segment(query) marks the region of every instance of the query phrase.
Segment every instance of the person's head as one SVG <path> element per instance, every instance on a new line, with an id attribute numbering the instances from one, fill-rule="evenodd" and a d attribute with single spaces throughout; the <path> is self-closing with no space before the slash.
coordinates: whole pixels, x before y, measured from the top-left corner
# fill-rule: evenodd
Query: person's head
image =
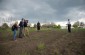
<path id="1" fill-rule="evenodd" d="M 70 21 L 70 19 L 67 20 Z"/>
<path id="2" fill-rule="evenodd" d="M 24 21 L 24 18 L 20 19 L 23 21 Z"/>
<path id="3" fill-rule="evenodd" d="M 16 25 L 19 23 L 16 21 L 15 24 Z"/>

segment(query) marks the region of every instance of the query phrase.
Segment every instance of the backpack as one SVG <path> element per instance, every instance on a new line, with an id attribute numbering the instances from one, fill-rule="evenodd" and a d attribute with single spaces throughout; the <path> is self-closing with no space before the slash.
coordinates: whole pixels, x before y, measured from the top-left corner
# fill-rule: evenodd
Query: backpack
<path id="1" fill-rule="evenodd" d="M 27 22 L 24 22 L 24 27 L 27 27 Z"/>
<path id="2" fill-rule="evenodd" d="M 11 29 L 13 32 L 14 30 L 14 24 Z"/>

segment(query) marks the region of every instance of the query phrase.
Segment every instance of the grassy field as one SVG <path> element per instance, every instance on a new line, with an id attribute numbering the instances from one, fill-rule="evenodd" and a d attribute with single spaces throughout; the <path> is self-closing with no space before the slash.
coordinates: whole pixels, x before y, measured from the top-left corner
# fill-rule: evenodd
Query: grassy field
<path id="1" fill-rule="evenodd" d="M 18 38 L 18 34 L 17 37 L 17 41 L 13 41 L 13 37 L 11 29 L 7 29 L 7 30 L 0 29 L 0 55 L 85 55 L 85 29 L 72 29 L 72 33 L 68 33 L 66 29 L 61 29 L 63 30 L 59 29 L 46 28 L 42 28 L 42 30 L 38 32 L 35 28 L 29 28 L 29 33 L 30 31 L 29 37 Z"/>

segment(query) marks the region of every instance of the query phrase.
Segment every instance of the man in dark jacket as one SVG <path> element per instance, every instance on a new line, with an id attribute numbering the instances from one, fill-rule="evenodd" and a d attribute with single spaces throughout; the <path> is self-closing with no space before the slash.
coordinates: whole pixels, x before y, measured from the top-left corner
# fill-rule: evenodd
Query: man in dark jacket
<path id="1" fill-rule="evenodd" d="M 37 27 L 38 32 L 40 29 L 40 22 L 38 20 Z"/>
<path id="2" fill-rule="evenodd" d="M 19 34 L 19 38 L 22 38 L 24 35 L 23 31 L 24 27 L 24 19 L 23 17 L 19 24 L 20 28 Z"/>

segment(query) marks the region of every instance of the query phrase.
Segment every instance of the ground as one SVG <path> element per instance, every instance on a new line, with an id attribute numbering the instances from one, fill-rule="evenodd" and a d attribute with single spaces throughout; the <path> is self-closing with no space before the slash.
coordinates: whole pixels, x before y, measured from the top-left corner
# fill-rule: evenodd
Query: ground
<path id="1" fill-rule="evenodd" d="M 0 34 L 0 55 L 85 55 L 85 29 L 80 29 L 72 30 L 72 33 L 68 33 L 67 30 L 59 30 L 61 29 L 57 30 L 59 29 L 56 30 L 52 29 L 51 31 L 50 29 L 48 30 L 34 31 L 30 31 L 30 33 L 29 37 L 18 38 L 18 35 L 17 37 L 17 41 L 13 41 L 12 39 L 12 35 L 9 35 L 13 33 L 8 32 L 4 32 L 4 35 L 1 31 Z M 6 34 L 7 36 L 6 38 L 5 36 Z M 4 40 L 3 38 L 4 37 Z"/>

